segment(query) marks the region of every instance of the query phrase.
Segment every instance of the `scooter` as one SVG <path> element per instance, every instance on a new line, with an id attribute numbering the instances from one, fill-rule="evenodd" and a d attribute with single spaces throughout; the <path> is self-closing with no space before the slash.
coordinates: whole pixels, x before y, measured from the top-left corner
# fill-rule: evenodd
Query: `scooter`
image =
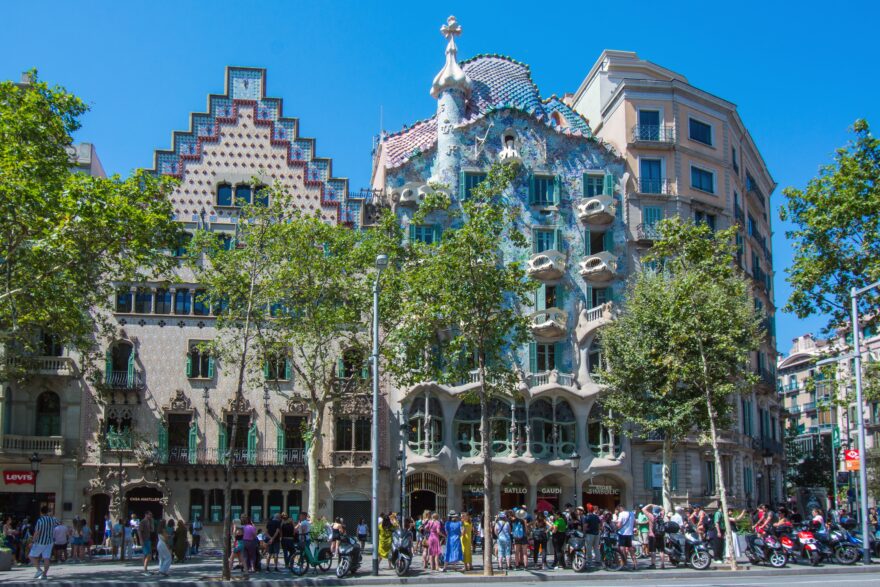
<path id="1" fill-rule="evenodd" d="M 301 540 L 295 544 L 294 553 L 294 561 L 291 567 L 291 571 L 297 576 L 301 576 L 307 573 L 310 567 L 325 572 L 329 570 L 332 564 L 332 553 L 329 546 L 314 547 L 313 545 Z"/>
<path id="2" fill-rule="evenodd" d="M 338 578 L 342 578 L 349 574 L 354 575 L 359 568 L 362 558 L 360 544 L 357 538 L 343 534 L 339 539 L 337 552 L 339 557 L 339 561 L 336 570 L 336 574 Z"/>
<path id="3" fill-rule="evenodd" d="M 688 526 L 683 533 L 676 522 L 667 522 L 665 529 L 664 551 L 672 564 L 677 566 L 680 562 L 684 562 L 697 570 L 705 570 L 710 567 L 712 559 L 707 547 L 697 534 L 692 526 Z"/>
<path id="4" fill-rule="evenodd" d="M 847 529 L 837 524 L 830 524 L 827 532 L 817 532 L 815 535 L 819 542 L 829 547 L 832 551 L 832 560 L 838 564 L 847 565 L 855 564 L 861 556 L 860 547 L 860 542 L 853 538 Z"/>
<path id="5" fill-rule="evenodd" d="M 584 534 L 578 530 L 569 530 L 565 547 L 565 553 L 571 567 L 576 572 L 582 572 L 587 568 L 586 560 Z"/>
<path id="6" fill-rule="evenodd" d="M 402 576 L 406 575 L 410 567 L 412 559 L 412 535 L 410 531 L 398 528 L 392 534 L 391 564 L 395 567 L 398 576 Z"/>
<path id="7" fill-rule="evenodd" d="M 623 568 L 625 561 L 622 554 L 620 553 L 618 535 L 611 532 L 603 532 L 601 536 L 601 560 L 607 570 L 614 571 L 618 571 Z"/>
<path id="8" fill-rule="evenodd" d="M 802 528 L 793 533 L 794 535 L 787 533 L 782 534 L 780 540 L 790 559 L 795 560 L 805 559 L 813 566 L 817 566 L 824 557 L 831 558 L 832 554 L 831 550 L 826 546 L 823 547 L 816 539 L 812 532 L 806 528 Z"/>
<path id="9" fill-rule="evenodd" d="M 779 540 L 770 534 L 763 535 L 753 534 L 747 534 L 745 537 L 747 545 L 745 553 L 749 560 L 753 564 L 766 563 L 775 568 L 781 568 L 785 566 L 787 561 L 786 551 Z"/>

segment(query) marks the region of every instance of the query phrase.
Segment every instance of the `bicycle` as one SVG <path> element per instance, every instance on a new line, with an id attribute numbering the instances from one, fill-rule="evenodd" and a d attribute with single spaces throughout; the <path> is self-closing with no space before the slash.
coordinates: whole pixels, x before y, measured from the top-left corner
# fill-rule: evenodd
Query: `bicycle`
<path id="1" fill-rule="evenodd" d="M 295 561 L 291 567 L 291 571 L 297 576 L 301 576 L 307 573 L 310 567 L 314 567 L 316 574 L 318 570 L 325 572 L 329 570 L 332 564 L 333 554 L 328 546 L 313 547 L 311 544 L 300 541 L 295 545 L 294 554 Z"/>
<path id="2" fill-rule="evenodd" d="M 614 571 L 618 571 L 623 568 L 625 562 L 622 555 L 619 550 L 618 545 L 618 535 L 610 533 L 602 534 L 601 559 L 603 564 L 607 570 Z"/>

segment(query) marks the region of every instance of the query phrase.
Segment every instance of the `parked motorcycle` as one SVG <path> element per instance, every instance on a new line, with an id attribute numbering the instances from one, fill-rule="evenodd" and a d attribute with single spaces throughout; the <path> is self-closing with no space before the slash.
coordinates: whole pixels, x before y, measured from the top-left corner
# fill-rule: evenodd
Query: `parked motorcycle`
<path id="1" fill-rule="evenodd" d="M 763 536 L 756 534 L 747 534 L 745 537 L 747 546 L 745 553 L 751 564 L 766 563 L 775 568 L 781 568 L 785 566 L 787 561 L 787 556 L 785 548 L 777 538 L 769 534 Z"/>
<path id="2" fill-rule="evenodd" d="M 340 538 L 337 552 L 339 557 L 339 561 L 336 570 L 336 574 L 338 578 L 342 578 L 349 574 L 355 575 L 361 563 L 362 555 L 359 541 L 354 537 L 343 535 Z"/>
<path id="3" fill-rule="evenodd" d="M 677 565 L 682 561 L 698 570 L 706 570 L 711 566 L 712 558 L 707 546 L 699 537 L 692 526 L 687 526 L 683 531 L 676 522 L 667 522 L 665 528 L 664 551 L 673 565 Z"/>
<path id="4" fill-rule="evenodd" d="M 827 546 L 823 545 L 817 541 L 813 533 L 806 527 L 802 527 L 796 531 L 786 532 L 781 534 L 780 541 L 790 560 L 799 560 L 804 559 L 808 561 L 812 566 L 816 566 L 825 558 L 831 559 L 833 553 Z"/>
<path id="5" fill-rule="evenodd" d="M 395 568 L 398 576 L 402 576 L 406 575 L 410 567 L 413 555 L 412 550 L 412 535 L 410 531 L 401 528 L 397 528 L 392 535 L 391 563 Z"/>
<path id="6" fill-rule="evenodd" d="M 813 533 L 820 543 L 824 544 L 830 548 L 832 552 L 832 560 L 838 564 L 847 565 L 855 564 L 861 557 L 860 547 L 861 543 L 852 536 L 847 529 L 842 526 L 835 524 L 830 524 L 827 532 L 819 532 Z"/>
<path id="7" fill-rule="evenodd" d="M 570 530 L 567 536 L 567 540 L 565 546 L 565 553 L 571 567 L 576 572 L 582 572 L 587 568 L 586 559 L 584 535 L 580 530 Z"/>

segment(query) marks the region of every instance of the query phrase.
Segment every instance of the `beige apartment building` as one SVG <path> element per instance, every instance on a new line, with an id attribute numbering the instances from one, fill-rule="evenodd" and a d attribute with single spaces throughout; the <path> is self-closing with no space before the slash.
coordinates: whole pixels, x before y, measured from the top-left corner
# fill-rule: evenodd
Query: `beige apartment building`
<path id="1" fill-rule="evenodd" d="M 623 207 L 628 263 L 638 264 L 657 236 L 656 225 L 662 218 L 677 215 L 721 229 L 738 224 L 738 263 L 751 279 L 755 309 L 765 314 L 767 335 L 760 351 L 753 355 L 752 367 L 760 379 L 753 392 L 736 405 L 738 429 L 725 431 L 722 451 L 728 488 L 734 504 L 745 505 L 782 499 L 782 409 L 775 393 L 775 340 L 770 196 L 776 185 L 734 104 L 691 85 L 684 76 L 643 59 L 633 52 L 604 50 L 576 92 L 565 100 L 587 119 L 595 135 L 620 153 L 626 163 L 626 196 Z M 710 503 L 717 498 L 717 484 L 711 458 L 694 440 L 681 448 L 677 457 L 678 499 Z M 634 437 L 632 463 L 636 501 L 657 500 L 658 486 L 659 441 Z"/>

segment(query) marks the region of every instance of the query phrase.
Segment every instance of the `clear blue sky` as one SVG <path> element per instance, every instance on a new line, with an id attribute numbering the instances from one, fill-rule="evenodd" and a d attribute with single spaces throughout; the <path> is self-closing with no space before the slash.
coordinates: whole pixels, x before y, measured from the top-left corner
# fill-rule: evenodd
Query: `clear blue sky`
<path id="1" fill-rule="evenodd" d="M 62 84 L 85 99 L 92 107 L 76 140 L 94 142 L 108 172 L 128 173 L 134 168 L 151 166 L 153 149 L 168 148 L 172 131 L 187 129 L 189 112 L 205 110 L 207 94 L 222 92 L 226 64 L 268 68 L 267 94 L 283 98 L 285 115 L 300 117 L 302 135 L 316 137 L 319 155 L 334 158 L 334 174 L 350 178 L 353 189 L 369 185 L 371 137 L 379 130 L 381 106 L 386 130 L 431 115 L 436 105 L 429 95 L 430 82 L 443 64 L 443 41 L 438 31 L 448 14 L 455 14 L 464 27 L 459 54 L 462 59 L 480 53 L 503 53 L 529 64 L 543 96 L 574 91 L 604 48 L 632 50 L 647 59 L 687 76 L 692 84 L 735 103 L 779 186 L 772 199 L 777 208 L 784 186 L 802 186 L 848 137 L 847 129 L 858 116 L 880 128 L 880 106 L 876 35 L 880 12 L 875 2 L 775 2 L 547 2 L 319 2 L 188 1 L 38 2 L 3 2 L 4 31 L 0 39 L 0 79 L 18 79 L 20 72 L 36 66 L 45 80 Z M 789 292 L 783 278 L 791 257 L 783 223 L 775 219 L 773 240 L 777 305 L 782 308 Z M 802 321 L 781 312 L 777 313 L 778 349 L 788 352 L 791 338 L 804 331 L 820 331 L 824 318 Z"/>

